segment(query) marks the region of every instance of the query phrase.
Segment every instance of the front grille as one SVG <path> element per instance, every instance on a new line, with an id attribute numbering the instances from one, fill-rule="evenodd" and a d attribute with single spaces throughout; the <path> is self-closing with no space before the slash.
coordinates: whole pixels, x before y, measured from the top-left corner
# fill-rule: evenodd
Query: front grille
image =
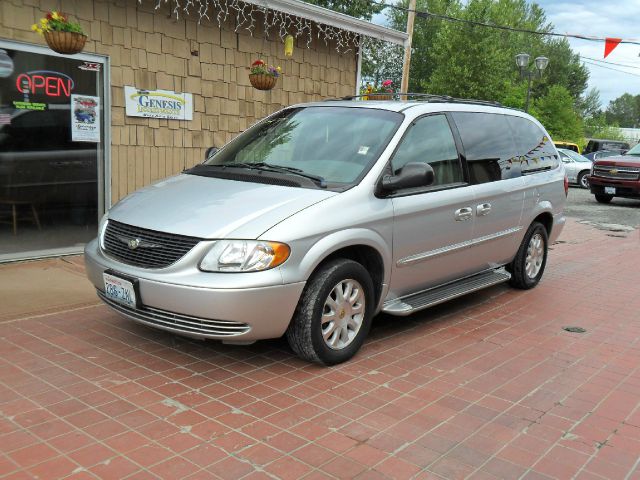
<path id="1" fill-rule="evenodd" d="M 640 168 L 634 167 L 622 167 L 599 165 L 595 165 L 593 175 L 598 177 L 614 179 L 625 180 L 636 180 L 640 178 Z"/>
<path id="2" fill-rule="evenodd" d="M 129 265 L 145 268 L 162 268 L 173 264 L 189 252 L 200 240 L 199 238 L 178 235 L 140 228 L 115 221 L 109 219 L 104 235 L 103 243 L 106 253 Z M 130 248 L 129 243 L 132 239 L 140 244 L 134 249 Z"/>
<path id="3" fill-rule="evenodd" d="M 106 297 L 103 291 L 97 290 L 98 296 L 111 308 L 131 319 L 145 324 L 159 328 L 197 336 L 212 337 L 224 337 L 240 335 L 249 331 L 251 327 L 247 324 L 239 322 L 220 320 L 216 320 L 190 316 L 144 306 L 139 309 L 134 309 L 118 303 Z"/>

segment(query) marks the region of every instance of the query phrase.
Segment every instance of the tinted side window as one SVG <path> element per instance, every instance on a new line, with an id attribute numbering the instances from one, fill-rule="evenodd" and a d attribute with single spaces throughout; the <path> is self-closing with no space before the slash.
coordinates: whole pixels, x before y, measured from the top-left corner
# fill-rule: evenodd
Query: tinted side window
<path id="1" fill-rule="evenodd" d="M 410 126 L 401 143 L 394 155 L 391 163 L 394 174 L 398 174 L 404 165 L 413 162 L 422 162 L 427 163 L 433 168 L 435 179 L 433 185 L 445 185 L 454 183 L 463 182 L 463 174 L 454 139 L 445 115 L 433 115 L 418 119 Z"/>
<path id="2" fill-rule="evenodd" d="M 521 176 L 518 166 L 511 161 L 516 151 L 505 115 L 468 112 L 457 112 L 452 114 L 459 130 L 469 168 L 471 183 L 478 184 Z"/>
<path id="3" fill-rule="evenodd" d="M 559 160 L 553 144 L 550 138 L 535 124 L 529 120 L 521 117 L 509 116 L 508 121 L 514 137 L 516 146 L 516 155 L 512 162 L 514 164 L 518 163 L 523 176 L 529 174 L 556 168 L 559 164 Z"/>

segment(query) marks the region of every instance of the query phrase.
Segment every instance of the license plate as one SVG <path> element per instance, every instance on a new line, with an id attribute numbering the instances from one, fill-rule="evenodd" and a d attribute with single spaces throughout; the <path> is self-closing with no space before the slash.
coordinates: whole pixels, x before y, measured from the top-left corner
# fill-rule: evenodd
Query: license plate
<path id="1" fill-rule="evenodd" d="M 615 195 L 616 193 L 616 188 L 614 187 L 604 187 L 604 193 L 606 194 Z"/>
<path id="2" fill-rule="evenodd" d="M 117 302 L 132 308 L 136 308 L 136 296 L 134 287 L 132 282 L 113 275 L 108 273 L 103 273 L 103 277 L 106 297 Z"/>

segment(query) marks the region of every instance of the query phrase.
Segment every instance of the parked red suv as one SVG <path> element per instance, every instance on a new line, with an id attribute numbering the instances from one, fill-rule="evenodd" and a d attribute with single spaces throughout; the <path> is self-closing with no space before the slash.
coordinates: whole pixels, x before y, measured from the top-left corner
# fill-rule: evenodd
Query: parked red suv
<path id="1" fill-rule="evenodd" d="M 589 179 L 590 190 L 595 196 L 596 200 L 600 203 L 609 203 L 613 197 L 623 197 L 640 199 L 640 143 L 623 155 L 607 157 L 595 160 L 592 165 L 591 173 Z"/>

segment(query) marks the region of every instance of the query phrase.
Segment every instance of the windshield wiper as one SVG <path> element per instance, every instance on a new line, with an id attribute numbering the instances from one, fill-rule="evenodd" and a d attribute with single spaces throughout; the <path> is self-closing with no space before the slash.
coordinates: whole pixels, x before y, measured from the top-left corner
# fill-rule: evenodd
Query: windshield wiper
<path id="1" fill-rule="evenodd" d="M 327 188 L 326 180 L 321 176 L 308 173 L 301 169 L 291 167 L 269 164 L 264 162 L 248 163 L 239 162 L 235 163 L 214 165 L 209 165 L 211 166 L 225 168 L 227 167 L 252 169 L 264 171 L 269 171 L 277 173 L 281 173 L 283 172 L 290 173 L 310 179 L 317 183 L 322 188 Z"/>

